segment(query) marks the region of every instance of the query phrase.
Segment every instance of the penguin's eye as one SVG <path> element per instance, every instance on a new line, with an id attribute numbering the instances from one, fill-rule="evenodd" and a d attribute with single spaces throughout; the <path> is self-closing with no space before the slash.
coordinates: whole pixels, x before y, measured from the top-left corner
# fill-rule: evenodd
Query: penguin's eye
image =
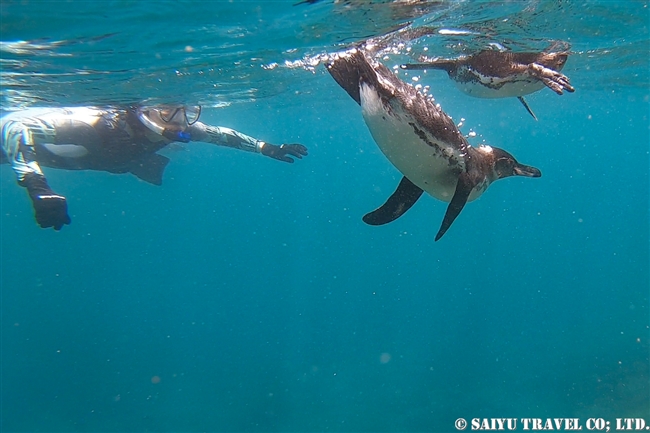
<path id="1" fill-rule="evenodd" d="M 508 158 L 498 158 L 496 165 L 496 169 L 497 173 L 500 177 L 509 176 L 513 174 L 514 166 L 513 162 Z"/>

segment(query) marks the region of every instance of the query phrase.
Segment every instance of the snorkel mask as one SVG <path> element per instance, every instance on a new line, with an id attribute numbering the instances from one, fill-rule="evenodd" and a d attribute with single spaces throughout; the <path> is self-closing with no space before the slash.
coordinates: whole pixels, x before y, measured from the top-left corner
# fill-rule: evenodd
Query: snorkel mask
<path id="1" fill-rule="evenodd" d="M 188 127 L 196 123 L 200 117 L 201 111 L 201 106 L 188 106 L 180 105 L 171 106 L 162 105 L 153 107 L 142 107 L 138 109 L 138 117 L 145 126 L 152 131 L 170 140 L 174 141 L 187 142 L 191 141 L 190 133 L 186 131 Z"/>

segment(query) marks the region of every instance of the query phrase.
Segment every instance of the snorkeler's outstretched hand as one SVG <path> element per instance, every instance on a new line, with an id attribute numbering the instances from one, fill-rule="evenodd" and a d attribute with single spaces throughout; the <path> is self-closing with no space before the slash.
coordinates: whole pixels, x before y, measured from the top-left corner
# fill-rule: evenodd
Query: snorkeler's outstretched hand
<path id="1" fill-rule="evenodd" d="M 307 148 L 301 144 L 283 144 L 279 146 L 268 143 L 265 143 L 261 150 L 262 154 L 277 160 L 292 163 L 295 161 L 290 157 L 294 157 L 297 159 L 302 159 L 302 157 L 308 155 Z"/>
<path id="2" fill-rule="evenodd" d="M 55 193 L 51 190 L 44 177 L 37 174 L 28 174 L 21 183 L 27 189 L 32 202 L 35 214 L 35 219 L 42 229 L 51 227 L 58 231 L 65 225 L 70 224 L 71 220 L 67 212 L 67 202 L 65 197 Z"/>

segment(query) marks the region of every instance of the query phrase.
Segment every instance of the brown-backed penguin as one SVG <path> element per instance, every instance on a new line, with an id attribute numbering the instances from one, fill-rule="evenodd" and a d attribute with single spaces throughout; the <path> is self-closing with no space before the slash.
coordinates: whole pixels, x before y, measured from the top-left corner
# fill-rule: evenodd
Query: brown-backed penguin
<path id="1" fill-rule="evenodd" d="M 371 225 L 381 225 L 393 221 L 403 214 L 417 201 L 424 191 L 441 200 L 450 203 L 436 237 L 436 241 L 442 237 L 467 203 L 479 197 L 494 180 L 516 175 L 538 178 L 542 174 L 538 169 L 518 163 L 513 156 L 501 149 L 486 146 L 472 147 L 460 132 L 450 117 L 428 97 L 400 79 L 382 64 L 372 59 L 359 48 L 332 55 L 326 66 L 332 76 L 362 108 L 362 115 L 376 143 L 389 160 L 404 176 L 397 189 L 380 208 L 364 216 L 363 221 Z"/>
<path id="2" fill-rule="evenodd" d="M 522 96 L 538 91 L 545 86 L 562 96 L 564 90 L 573 93 L 575 89 L 571 85 L 568 77 L 559 72 L 564 66 L 568 57 L 568 51 L 556 52 L 544 52 L 538 53 L 526 52 L 518 53 L 506 51 L 486 50 L 469 56 L 461 57 L 457 59 L 436 59 L 422 58 L 420 63 L 402 65 L 402 69 L 436 69 L 445 70 L 459 89 L 469 95 L 482 98 L 490 98 L 517 97 L 531 115 L 536 119 L 535 115 Z"/>

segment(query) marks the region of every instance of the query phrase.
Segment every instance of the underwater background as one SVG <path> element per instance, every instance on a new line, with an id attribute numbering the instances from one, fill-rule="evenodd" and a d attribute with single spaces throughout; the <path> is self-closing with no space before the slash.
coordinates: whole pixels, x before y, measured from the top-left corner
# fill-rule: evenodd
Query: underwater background
<path id="1" fill-rule="evenodd" d="M 72 224 L 57 232 L 37 227 L 28 196 L 7 164 L 0 169 L 1 356 L 0 431 L 195 431 L 268 432 L 355 431 L 453 431 L 456 418 L 553 417 L 604 418 L 642 417 L 650 424 L 649 212 L 650 84 L 649 6 L 647 1 L 308 1 L 304 2 L 220 1 L 1 1 L 0 6 L 1 103 L 3 111 L 33 106 L 103 105 L 140 101 L 202 104 L 202 122 L 231 128 L 272 143 L 303 143 L 310 155 L 290 166 L 258 155 L 200 143 L 169 146 L 161 152 L 171 159 L 159 188 L 130 175 L 44 169 L 52 189 L 67 197 Z M 526 97 L 539 120 L 535 121 L 516 99 L 476 99 L 461 93 L 443 71 L 400 71 L 402 79 L 430 86 L 430 92 L 475 145 L 485 143 L 506 149 L 521 162 L 542 169 L 541 179 L 511 178 L 493 185 L 480 199 L 468 204 L 444 238 L 433 243 L 447 205 L 426 195 L 401 219 L 379 228 L 363 224 L 361 217 L 384 202 L 402 177 L 375 146 L 357 105 L 326 72 L 322 59 L 371 37 L 388 46 L 380 60 L 389 67 L 426 56 L 456 57 L 490 47 L 539 52 L 558 40 L 569 44 L 572 52 L 563 71 L 571 80 L 575 93 L 558 96 L 547 88 Z M 425 27 L 435 30 L 423 38 L 404 42 L 399 29 Z"/>

